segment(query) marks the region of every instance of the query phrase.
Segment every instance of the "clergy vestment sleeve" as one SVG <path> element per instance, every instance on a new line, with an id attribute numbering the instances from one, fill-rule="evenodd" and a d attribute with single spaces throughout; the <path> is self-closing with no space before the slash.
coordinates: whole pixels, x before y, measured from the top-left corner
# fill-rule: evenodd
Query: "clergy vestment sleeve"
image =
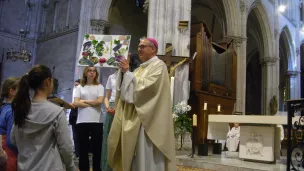
<path id="1" fill-rule="evenodd" d="M 134 91 L 135 83 L 136 79 L 133 73 L 128 71 L 129 72 L 126 72 L 123 76 L 123 80 L 120 88 L 121 90 L 121 97 L 120 95 L 121 100 L 126 102 L 129 103 L 134 103 L 133 95 Z"/>

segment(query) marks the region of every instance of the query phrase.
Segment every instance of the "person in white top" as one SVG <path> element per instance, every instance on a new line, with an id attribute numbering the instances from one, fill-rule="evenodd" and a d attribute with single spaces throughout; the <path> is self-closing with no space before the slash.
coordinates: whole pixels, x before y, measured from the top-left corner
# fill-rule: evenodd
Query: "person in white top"
<path id="1" fill-rule="evenodd" d="M 227 137 L 226 145 L 229 151 L 237 151 L 237 150 L 239 143 L 240 131 L 240 127 L 238 123 L 234 123 L 234 127 L 228 132 Z"/>
<path id="2" fill-rule="evenodd" d="M 93 155 L 93 171 L 101 171 L 100 167 L 102 144 L 99 142 L 102 142 L 103 126 L 103 115 L 101 111 L 101 105 L 103 101 L 104 95 L 104 88 L 98 81 L 98 77 L 99 75 L 95 67 L 88 66 L 84 70 L 80 85 L 76 89 L 74 97 L 74 106 L 78 108 L 78 113 L 76 129 L 77 129 L 79 141 L 79 169 L 82 171 L 89 171 L 90 169 L 88 153 L 89 153 L 89 137 L 91 136 L 92 147 Z"/>
<path id="3" fill-rule="evenodd" d="M 107 142 L 108 136 L 110 131 L 114 116 L 115 112 L 115 108 L 116 88 L 116 83 L 117 73 L 118 71 L 115 72 L 115 73 L 109 76 L 106 86 L 106 95 L 104 101 L 107 113 L 106 118 L 104 124 L 103 136 L 102 149 L 102 155 L 101 159 L 102 167 L 102 171 L 110 171 L 112 170 L 109 165 L 108 162 L 108 152 L 107 148 L 108 148 Z"/>

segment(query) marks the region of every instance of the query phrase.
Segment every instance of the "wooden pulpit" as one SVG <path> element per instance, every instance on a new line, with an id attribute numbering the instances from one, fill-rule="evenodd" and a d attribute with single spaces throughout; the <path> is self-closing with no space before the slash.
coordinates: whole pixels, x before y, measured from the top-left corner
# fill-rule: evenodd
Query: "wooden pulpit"
<path id="1" fill-rule="evenodd" d="M 64 108 L 65 109 L 72 109 L 75 107 L 73 106 L 67 102 L 58 97 L 54 96 L 51 97 L 48 97 L 48 100 L 55 104 L 59 105 L 59 106 Z"/>

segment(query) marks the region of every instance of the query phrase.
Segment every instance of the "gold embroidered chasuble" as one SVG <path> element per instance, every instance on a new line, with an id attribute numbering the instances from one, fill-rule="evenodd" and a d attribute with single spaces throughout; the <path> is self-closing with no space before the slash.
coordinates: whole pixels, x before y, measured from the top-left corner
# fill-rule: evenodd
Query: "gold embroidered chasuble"
<path id="1" fill-rule="evenodd" d="M 143 126 L 146 134 L 153 144 L 165 157 L 165 171 L 176 171 L 175 146 L 172 112 L 172 107 L 169 78 L 165 63 L 156 57 L 152 57 L 146 64 L 142 64 L 139 68 L 134 71 L 135 78 L 131 80 L 125 79 L 125 77 L 121 84 L 122 75 L 120 71 L 118 75 L 117 86 L 116 109 L 115 116 L 113 121 L 108 139 L 108 158 L 110 166 L 116 170 L 130 171 L 132 164 L 132 160 L 135 154 L 136 144 L 139 132 L 141 126 Z M 129 103 L 123 100 L 123 86 L 133 90 L 133 93 L 129 95 L 133 97 L 133 102 Z"/>

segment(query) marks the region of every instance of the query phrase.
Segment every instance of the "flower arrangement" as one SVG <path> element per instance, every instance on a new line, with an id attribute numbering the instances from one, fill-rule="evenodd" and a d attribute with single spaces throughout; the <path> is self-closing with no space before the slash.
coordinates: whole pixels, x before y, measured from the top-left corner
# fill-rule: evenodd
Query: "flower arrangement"
<path id="1" fill-rule="evenodd" d="M 185 101 L 183 101 L 173 106 L 173 110 L 174 126 L 174 130 L 175 136 L 181 136 L 181 147 L 179 148 L 182 148 L 182 143 L 184 135 L 187 132 L 191 133 L 192 131 L 192 119 L 186 114 L 191 110 L 191 106 L 187 105 Z"/>

